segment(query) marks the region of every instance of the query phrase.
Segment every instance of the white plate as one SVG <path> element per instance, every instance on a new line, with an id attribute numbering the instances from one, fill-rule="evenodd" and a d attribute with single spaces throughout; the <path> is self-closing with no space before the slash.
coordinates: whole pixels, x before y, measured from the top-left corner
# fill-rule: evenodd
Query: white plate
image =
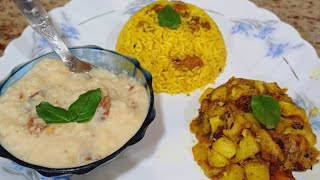
<path id="1" fill-rule="evenodd" d="M 320 60 L 312 46 L 307 42 L 303 40 L 295 29 L 279 20 L 275 15 L 263 9 L 258 8 L 248 0 L 189 0 L 194 4 L 205 9 L 216 22 L 221 30 L 227 45 L 228 56 L 226 69 L 218 78 L 214 87 L 225 82 L 232 76 L 278 82 L 281 87 L 287 87 L 289 95 L 309 114 L 312 109 L 320 106 Z M 198 89 L 188 97 L 184 95 L 171 96 L 164 94 L 156 94 L 157 118 L 150 126 L 143 140 L 110 164 L 99 168 L 86 175 L 80 176 L 64 177 L 59 179 L 99 180 L 115 179 L 206 179 L 201 169 L 193 160 L 191 149 L 194 143 L 194 137 L 189 131 L 189 124 L 191 119 L 196 116 L 199 105 L 197 99 L 201 93 Z M 61 8 L 54 9 L 50 14 L 68 45 L 73 46 L 93 44 L 109 49 L 114 50 L 115 43 L 119 32 L 124 24 L 132 14 L 153 0 L 137 0 L 133 1 L 127 0 L 118 1 L 104 0 L 94 0 L 88 1 L 74 0 Z M 5 51 L 4 55 L 0 60 L 0 79 L 4 78 L 14 66 L 52 50 L 47 43 L 28 27 L 19 38 L 10 43 Z M 0 179 L 52 179 L 43 177 L 31 170 L 20 166 L 4 159 L 0 159 Z M 320 179 L 320 166 L 316 165 L 313 170 L 302 173 L 295 173 L 295 177 L 299 179 Z M 320 138 L 320 114 L 310 117 L 314 132 Z M 316 147 L 320 148 L 319 142 Z"/>

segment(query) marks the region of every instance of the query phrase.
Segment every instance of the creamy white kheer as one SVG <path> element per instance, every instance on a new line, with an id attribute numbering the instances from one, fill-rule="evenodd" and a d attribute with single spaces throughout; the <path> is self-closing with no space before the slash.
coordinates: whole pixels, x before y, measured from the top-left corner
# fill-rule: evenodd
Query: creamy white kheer
<path id="1" fill-rule="evenodd" d="M 117 150 L 127 142 L 138 130 L 141 126 L 146 116 L 149 106 L 149 100 L 148 95 L 144 87 L 135 80 L 124 75 L 116 75 L 106 70 L 97 68 L 93 69 L 88 73 L 70 73 L 60 60 L 45 59 L 36 64 L 30 72 L 6 90 L 4 94 L 0 96 L 0 135 L 1 145 L 16 157 L 22 160 L 34 164 L 54 168 L 62 168 L 79 166 L 104 158 Z M 47 124 L 40 118 L 37 115 L 35 107 L 42 101 L 46 101 L 54 105 L 67 109 L 74 101 L 78 99 L 79 95 L 97 88 L 101 89 L 103 97 L 92 120 L 88 122 L 84 123 Z"/>

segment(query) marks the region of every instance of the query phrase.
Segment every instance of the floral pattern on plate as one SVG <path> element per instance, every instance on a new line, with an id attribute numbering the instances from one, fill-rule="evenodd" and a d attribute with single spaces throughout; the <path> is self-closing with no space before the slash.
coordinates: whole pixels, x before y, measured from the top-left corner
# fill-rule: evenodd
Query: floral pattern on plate
<path id="1" fill-rule="evenodd" d="M 273 33 L 277 30 L 276 26 L 278 23 L 278 21 L 271 20 L 271 21 L 262 22 L 257 20 L 251 19 L 246 19 L 242 20 L 233 20 L 234 25 L 233 26 L 231 30 L 232 35 L 236 35 L 238 34 L 247 36 L 249 38 L 256 38 L 262 40 L 266 43 L 268 48 L 267 49 L 266 56 L 272 58 L 280 57 L 289 49 L 293 49 L 302 46 L 302 44 L 298 44 L 292 45 L 288 43 L 290 42 L 277 42 L 277 39 L 273 38 Z"/>

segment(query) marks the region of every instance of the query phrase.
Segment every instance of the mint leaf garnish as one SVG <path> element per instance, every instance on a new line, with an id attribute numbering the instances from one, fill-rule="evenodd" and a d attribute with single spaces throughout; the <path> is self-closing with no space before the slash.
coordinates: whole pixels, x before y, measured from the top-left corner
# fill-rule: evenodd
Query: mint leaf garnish
<path id="1" fill-rule="evenodd" d="M 68 118 L 67 114 L 67 110 L 64 109 L 59 107 L 54 106 L 47 102 L 41 102 L 40 104 L 36 106 L 36 111 L 39 117 L 41 117 L 47 124 L 52 123 L 69 123 L 70 121 Z"/>
<path id="2" fill-rule="evenodd" d="M 80 95 L 79 97 L 75 102 L 70 105 L 68 110 L 58 107 L 54 106 L 47 102 L 41 102 L 37 107 L 36 105 L 36 110 L 39 117 L 43 119 L 47 124 L 54 123 L 64 123 L 77 122 L 79 123 L 86 122 L 92 119 L 100 102 L 102 98 L 101 96 L 101 92 L 100 88 L 99 88 L 95 90 L 91 90 L 85 93 Z"/>
<path id="3" fill-rule="evenodd" d="M 159 25 L 163 27 L 168 27 L 170 29 L 177 29 L 179 26 L 181 22 L 181 18 L 179 13 L 178 13 L 169 5 L 168 5 L 163 8 L 163 9 L 158 12 L 157 11 L 158 22 L 159 20 Z"/>
<path id="4" fill-rule="evenodd" d="M 101 95 L 101 90 L 99 89 L 95 89 L 97 90 L 92 90 L 85 93 L 79 96 L 78 100 L 77 100 L 69 106 L 68 113 L 68 117 L 71 121 L 80 122 L 84 122 L 88 121 L 92 119 L 99 104 L 102 98 Z"/>

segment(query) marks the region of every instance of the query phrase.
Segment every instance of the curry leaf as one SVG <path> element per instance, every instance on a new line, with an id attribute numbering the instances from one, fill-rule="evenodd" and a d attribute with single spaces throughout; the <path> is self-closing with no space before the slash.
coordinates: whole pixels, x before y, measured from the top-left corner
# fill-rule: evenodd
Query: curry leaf
<path id="1" fill-rule="evenodd" d="M 78 100 L 71 104 L 68 110 L 68 116 L 69 120 L 77 122 L 84 122 L 88 121 L 92 119 L 99 104 L 101 100 L 101 91 L 99 87 L 98 89 L 89 91 L 79 96 Z"/>
<path id="2" fill-rule="evenodd" d="M 166 5 L 162 10 L 157 13 L 158 21 L 159 21 L 159 25 L 163 27 L 167 27 L 171 29 L 177 29 L 179 26 L 181 22 L 181 18 L 179 13 L 177 13 L 170 5 Z"/>
<path id="3" fill-rule="evenodd" d="M 36 106 L 36 111 L 39 117 L 41 117 L 47 124 L 52 123 L 66 123 L 70 122 L 67 115 L 67 110 L 63 109 L 64 108 L 57 107 L 52 105 L 47 102 L 41 102 L 40 104 Z"/>
<path id="4" fill-rule="evenodd" d="M 276 127 L 279 122 L 281 117 L 281 113 L 280 106 L 277 100 L 276 101 L 273 97 L 266 95 L 259 95 L 257 96 L 253 96 L 251 102 L 251 107 L 253 114 L 254 117 L 268 129 L 272 129 Z"/>

